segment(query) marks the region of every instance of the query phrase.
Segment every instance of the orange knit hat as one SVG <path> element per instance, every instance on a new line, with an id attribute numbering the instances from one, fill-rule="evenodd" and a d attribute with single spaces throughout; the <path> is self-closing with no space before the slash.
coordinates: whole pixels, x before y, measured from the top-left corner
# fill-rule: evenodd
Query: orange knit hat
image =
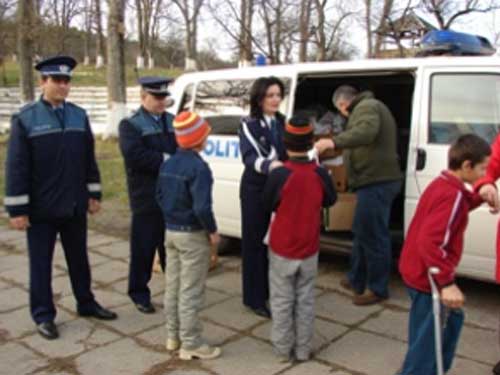
<path id="1" fill-rule="evenodd" d="M 211 128 L 207 121 L 195 113 L 186 111 L 178 114 L 174 119 L 173 124 L 178 145 L 183 148 L 188 149 L 198 146 L 207 138 L 211 131 Z"/>

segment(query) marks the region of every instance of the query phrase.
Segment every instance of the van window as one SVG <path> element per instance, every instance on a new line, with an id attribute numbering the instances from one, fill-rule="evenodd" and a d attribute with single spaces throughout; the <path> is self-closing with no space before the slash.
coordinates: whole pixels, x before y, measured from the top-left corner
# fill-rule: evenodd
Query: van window
<path id="1" fill-rule="evenodd" d="M 429 143 L 450 144 L 462 134 L 474 133 L 491 143 L 500 129 L 500 75 L 490 74 L 437 74 L 432 76 L 431 110 L 429 132 Z"/>
<path id="2" fill-rule="evenodd" d="M 200 82 L 196 89 L 194 111 L 209 121 L 212 127 L 212 134 L 223 135 L 236 135 L 238 130 L 241 117 L 249 115 L 250 99 L 249 94 L 250 88 L 254 81 L 252 78 L 248 80 L 226 80 L 208 81 Z M 285 97 L 282 103 L 281 110 L 286 113 L 288 99 L 290 87 L 290 79 L 281 79 L 285 85 Z"/>
<path id="3" fill-rule="evenodd" d="M 185 87 L 182 98 L 181 103 L 179 107 L 179 113 L 185 111 L 190 111 L 192 110 L 192 106 L 193 92 L 194 84 L 191 83 Z"/>

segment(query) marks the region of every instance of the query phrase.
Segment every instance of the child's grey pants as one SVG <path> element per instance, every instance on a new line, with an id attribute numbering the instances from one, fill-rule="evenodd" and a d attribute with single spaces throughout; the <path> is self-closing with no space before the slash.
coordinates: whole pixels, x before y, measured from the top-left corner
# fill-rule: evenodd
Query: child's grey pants
<path id="1" fill-rule="evenodd" d="M 205 283 L 208 270 L 210 254 L 210 247 L 206 231 L 184 232 L 167 230 L 166 237 L 167 266 L 166 270 L 165 309 L 167 338 L 180 339 L 183 349 L 190 350 L 196 349 L 203 344 L 201 336 L 202 326 L 198 314 L 204 303 L 205 289 Z"/>
<path id="2" fill-rule="evenodd" d="M 298 360 L 305 360 L 309 358 L 312 347 L 312 340 L 314 332 L 314 288 L 318 265 L 318 253 L 306 259 L 289 259 L 278 255 L 269 249 L 269 267 L 270 299 L 272 319 L 271 341 L 279 355 L 288 357 L 294 354 Z"/>

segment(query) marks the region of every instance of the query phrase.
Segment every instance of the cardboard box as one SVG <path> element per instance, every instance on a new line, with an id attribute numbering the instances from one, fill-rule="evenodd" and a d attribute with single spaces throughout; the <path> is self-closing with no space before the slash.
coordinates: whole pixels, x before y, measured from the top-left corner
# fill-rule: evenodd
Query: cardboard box
<path id="1" fill-rule="evenodd" d="M 323 224 L 326 231 L 350 231 L 352 228 L 356 203 L 356 195 L 353 193 L 339 193 L 337 196 L 337 201 L 333 207 L 323 210 Z"/>
<path id="2" fill-rule="evenodd" d="M 347 191 L 347 172 L 345 166 L 342 164 L 334 166 L 328 165 L 324 166 L 328 169 L 333 181 L 335 187 L 337 192 L 341 192 L 342 193 Z"/>

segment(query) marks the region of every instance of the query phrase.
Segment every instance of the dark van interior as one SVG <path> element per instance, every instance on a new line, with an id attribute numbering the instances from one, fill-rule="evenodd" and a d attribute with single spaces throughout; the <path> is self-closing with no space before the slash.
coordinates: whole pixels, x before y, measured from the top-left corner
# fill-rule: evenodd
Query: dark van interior
<path id="1" fill-rule="evenodd" d="M 299 76 L 295 96 L 294 113 L 306 112 L 318 120 L 328 111 L 337 112 L 332 103 L 332 95 L 337 87 L 347 84 L 355 87 L 360 91 L 370 90 L 380 100 L 388 106 L 395 118 L 398 128 L 398 151 L 402 172 L 406 171 L 409 142 L 414 86 L 415 82 L 414 71 L 381 71 L 379 72 L 370 72 L 365 74 L 361 72 L 350 74 L 323 73 L 319 74 L 306 74 Z M 394 202 L 391 217 L 391 232 L 393 236 L 393 248 L 399 250 L 403 240 L 404 222 L 404 194 L 405 188 L 404 183 L 401 192 Z M 339 250 L 350 251 L 352 244 L 352 234 L 348 232 L 323 232 L 322 237 L 322 245 Z"/>

